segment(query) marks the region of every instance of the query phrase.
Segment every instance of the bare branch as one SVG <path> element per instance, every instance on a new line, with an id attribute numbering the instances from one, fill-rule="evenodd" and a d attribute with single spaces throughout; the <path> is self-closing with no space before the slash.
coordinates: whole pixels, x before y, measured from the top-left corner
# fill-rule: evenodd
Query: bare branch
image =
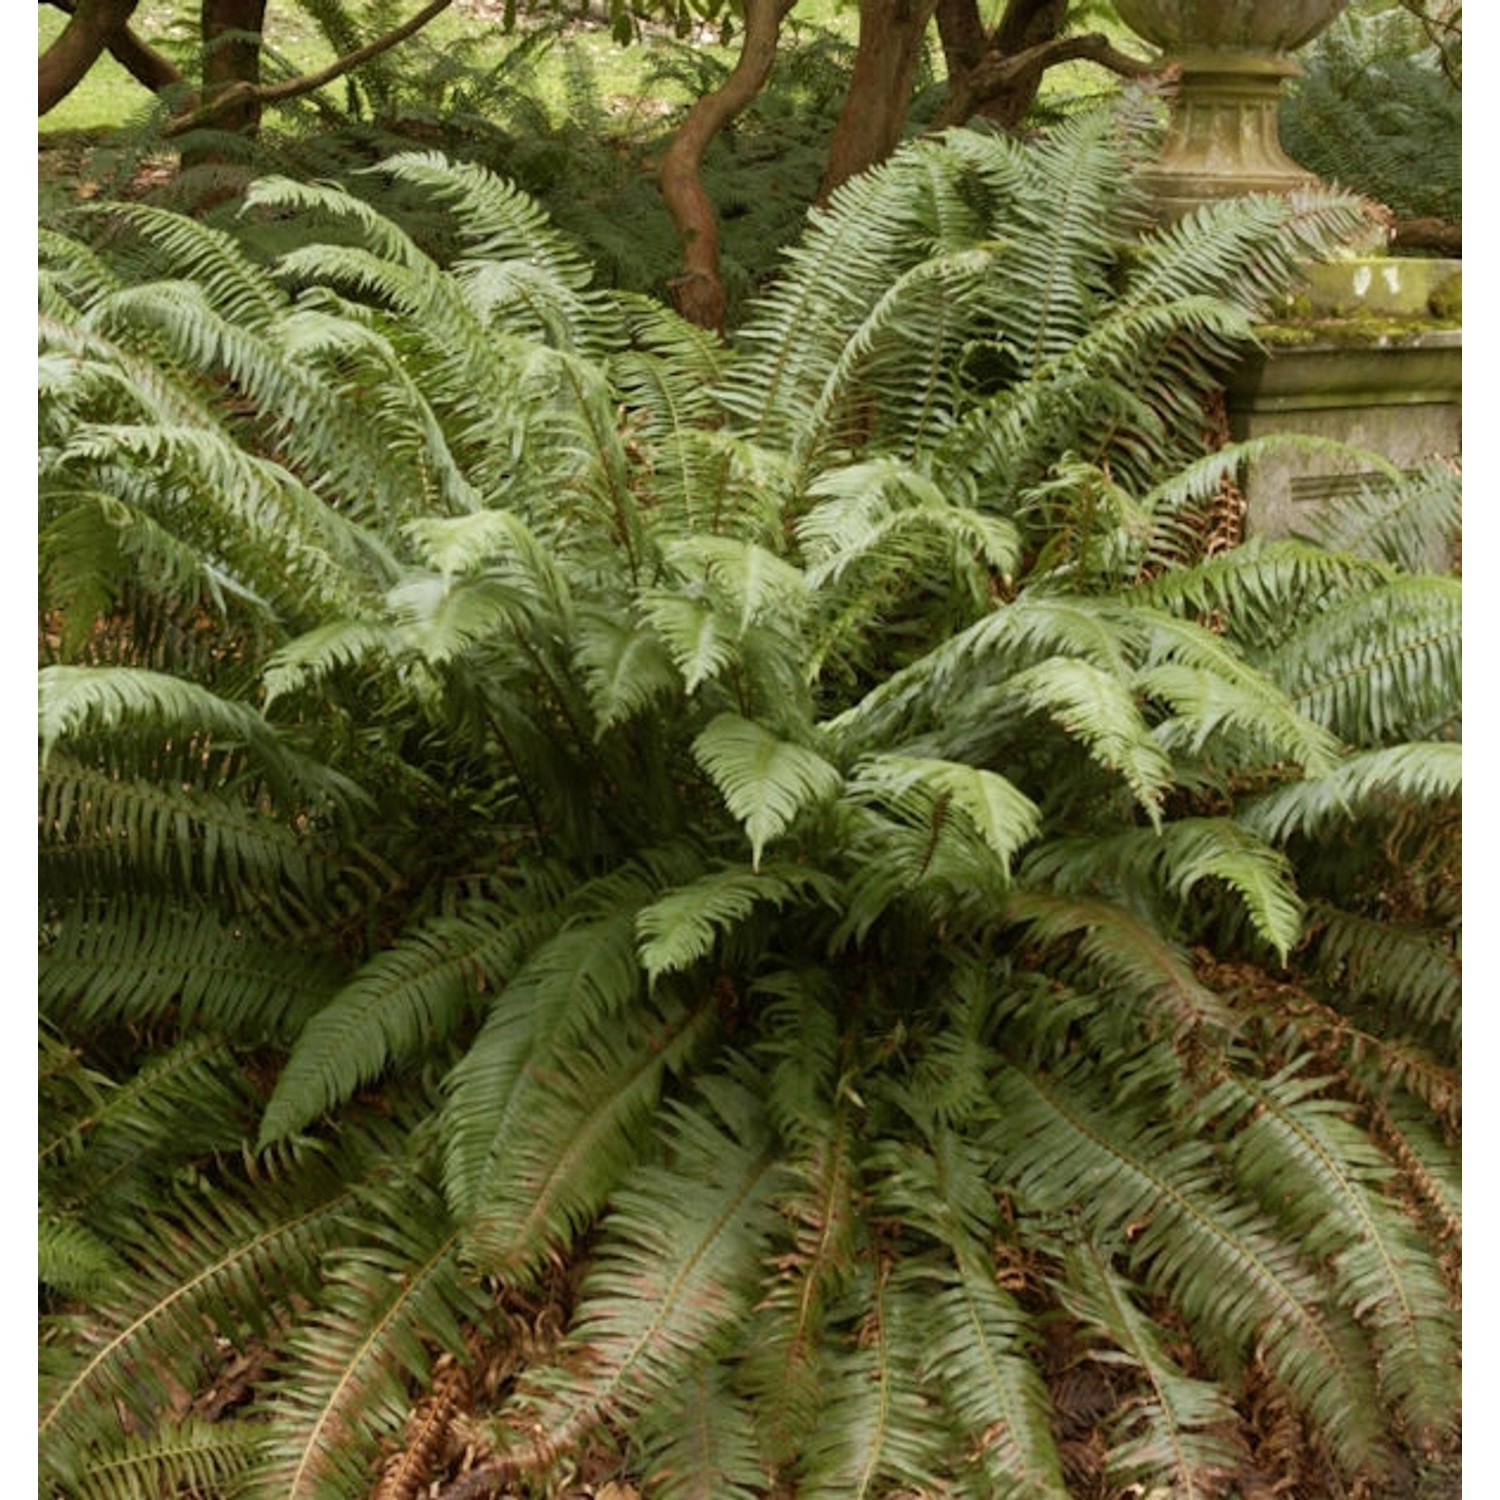
<path id="1" fill-rule="evenodd" d="M 86 75 L 106 46 L 109 37 L 124 28 L 139 0 L 82 0 L 61 32 L 39 59 L 39 116 L 44 115 L 64 99 Z"/>
<path id="2" fill-rule="evenodd" d="M 373 41 L 339 58 L 325 68 L 273 85 L 240 84 L 229 87 L 209 102 L 172 120 L 163 132 L 166 137 L 178 136 L 192 129 L 211 124 L 223 115 L 248 102 L 266 105 L 313 92 L 392 48 L 413 35 L 452 4 L 454 0 L 429 0 L 428 4 L 409 20 Z"/>
<path id="3" fill-rule="evenodd" d="M 105 40 L 105 48 L 138 82 L 154 93 L 184 82 L 182 74 L 172 62 L 145 42 L 126 24 L 109 33 Z M 45 0 L 53 7 L 71 16 L 76 12 L 75 0 Z"/>
<path id="4" fill-rule="evenodd" d="M 973 69 L 951 83 L 949 97 L 929 128 L 935 131 L 963 123 L 979 110 L 984 103 L 1014 87 L 1025 77 L 1066 61 L 1086 60 L 1124 77 L 1148 76 L 1158 71 L 1158 65 L 1117 50 L 1104 34 L 1093 33 L 1080 36 L 1055 38 L 1008 56 L 991 51 Z"/>

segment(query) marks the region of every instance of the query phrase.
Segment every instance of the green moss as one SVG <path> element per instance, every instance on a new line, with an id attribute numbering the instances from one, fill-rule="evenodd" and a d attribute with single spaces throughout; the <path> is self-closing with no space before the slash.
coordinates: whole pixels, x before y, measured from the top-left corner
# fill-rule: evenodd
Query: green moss
<path id="1" fill-rule="evenodd" d="M 1434 289 L 1428 300 L 1428 311 L 1437 319 L 1450 321 L 1455 324 L 1460 323 L 1462 318 L 1462 278 L 1460 273 L 1454 275 Z"/>
<path id="2" fill-rule="evenodd" d="M 1356 312 L 1341 316 L 1307 317 L 1307 308 L 1298 309 L 1297 303 L 1306 299 L 1294 299 L 1286 317 L 1256 327 L 1255 333 L 1264 344 L 1274 347 L 1301 347 L 1323 344 L 1350 347 L 1398 344 L 1430 333 L 1461 328 L 1461 301 L 1456 299 L 1451 306 L 1445 302 L 1440 312 L 1435 306 L 1427 317 L 1399 316 Z M 1429 301 L 1434 304 L 1451 283 L 1446 283 Z"/>

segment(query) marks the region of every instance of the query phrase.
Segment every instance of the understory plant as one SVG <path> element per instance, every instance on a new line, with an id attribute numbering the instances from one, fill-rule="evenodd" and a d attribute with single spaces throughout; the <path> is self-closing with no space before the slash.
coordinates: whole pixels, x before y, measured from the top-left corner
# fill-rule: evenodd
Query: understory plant
<path id="1" fill-rule="evenodd" d="M 542 1495 L 609 1480 L 648 1497 L 1075 1496 L 1370 1493 L 1454 1442 L 1457 1417 L 1459 582 L 1406 570 L 1391 489 L 1346 510 L 1329 539 L 1218 546 L 1226 490 L 1250 449 L 1204 449 L 1217 373 L 1294 268 L 1356 222 L 1348 200 L 1243 200 L 1150 230 L 1131 182 L 1150 124 L 1131 107 L 1076 118 L 1032 144 L 959 131 L 908 149 L 818 213 L 731 349 L 646 299 L 592 289 L 589 267 L 522 193 L 475 167 L 409 154 L 380 169 L 449 213 L 466 250 L 444 270 L 388 219 L 337 187 L 262 180 L 245 210 L 303 241 L 267 266 L 225 232 L 146 205 L 107 208 L 41 237 L 41 1488 L 52 1497 Z M 1457 479 L 1434 469 L 1396 488 L 1451 527 Z"/>

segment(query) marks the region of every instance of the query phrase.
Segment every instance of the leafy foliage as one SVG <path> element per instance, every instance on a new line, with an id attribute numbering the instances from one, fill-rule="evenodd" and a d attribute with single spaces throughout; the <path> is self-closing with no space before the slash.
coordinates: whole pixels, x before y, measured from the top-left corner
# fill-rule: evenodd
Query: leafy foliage
<path id="1" fill-rule="evenodd" d="M 133 1494 L 141 1483 L 310 1500 L 368 1494 L 397 1444 L 402 1485 L 531 1491 L 588 1451 L 665 1496 L 1062 1495 L 1133 1484 L 1209 1498 L 1257 1448 L 1256 1405 L 1282 1402 L 1333 1485 L 1386 1474 L 1398 1449 L 1451 1444 L 1458 1383 L 1450 1259 L 1457 1230 L 1457 585 L 1370 555 L 1269 542 L 1204 560 L 1184 546 L 1218 481 L 1202 482 L 1200 400 L 1297 259 L 1355 222 L 1341 199 L 1224 204 L 1171 231 L 1148 231 L 1131 181 L 1150 123 L 1135 107 L 1076 118 L 1034 146 L 960 132 L 916 146 L 838 195 L 727 351 L 640 297 L 592 290 L 581 257 L 510 184 L 431 154 L 384 161 L 385 179 L 428 201 L 461 251 L 444 267 L 402 226 L 340 188 L 267 180 L 250 193 L 247 234 L 272 221 L 299 246 L 268 266 L 235 237 L 153 211 L 95 212 L 42 242 L 42 1139 L 44 1484 L 53 1496 Z M 1080 1475 L 1072 1386 L 1106 1382 Z"/>
<path id="2" fill-rule="evenodd" d="M 1295 157 L 1327 179 L 1388 204 L 1400 218 L 1432 216 L 1453 222 L 1461 218 L 1461 97 L 1458 85 L 1461 33 L 1457 26 L 1441 29 L 1441 43 L 1428 35 L 1416 15 L 1400 6 L 1377 9 L 1352 6 L 1299 58 L 1303 74 L 1290 90 L 1281 111 L 1282 137 Z"/>

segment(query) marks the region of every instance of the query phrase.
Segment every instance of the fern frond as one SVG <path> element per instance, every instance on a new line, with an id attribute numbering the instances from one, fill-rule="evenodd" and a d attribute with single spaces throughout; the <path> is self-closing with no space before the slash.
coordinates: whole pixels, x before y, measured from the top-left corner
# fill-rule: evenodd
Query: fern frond
<path id="1" fill-rule="evenodd" d="M 1157 739 L 1168 748 L 1181 748 L 1198 757 L 1222 735 L 1233 732 L 1275 760 L 1290 760 L 1314 775 L 1332 766 L 1337 744 L 1323 727 L 1297 711 L 1267 678 L 1211 632 L 1189 621 L 1164 620 L 1151 616 L 1144 621 L 1148 634 L 1148 660 L 1136 679 L 1139 690 L 1169 706 L 1175 715 L 1156 726 Z"/>
<path id="2" fill-rule="evenodd" d="M 44 1209 L 39 1215 L 38 1232 L 37 1269 L 39 1285 L 71 1298 L 86 1299 L 99 1295 L 118 1283 L 125 1267 L 108 1242 L 75 1218 Z"/>
<path id="3" fill-rule="evenodd" d="M 750 1409 L 728 1389 L 726 1375 L 711 1364 L 669 1388 L 646 1412 L 641 1443 L 645 1481 L 662 1500 L 757 1500 L 764 1492 L 765 1466 L 758 1452 Z"/>
<path id="4" fill-rule="evenodd" d="M 1065 895 L 1033 889 L 1019 889 L 1010 895 L 1004 908 L 1007 921 L 1027 923 L 1031 932 L 1043 942 L 1056 942 L 1083 933 L 1078 949 L 1081 960 L 1107 983 L 1137 995 L 1161 1013 L 1173 1030 L 1186 1030 L 1204 1025 L 1223 1030 L 1236 1029 L 1231 1009 L 1196 977 L 1186 955 L 1153 925 L 1116 903 L 1072 894 Z"/>
<path id="5" fill-rule="evenodd" d="M 253 262 L 231 234 L 185 215 L 145 203 L 107 203 L 89 211 L 125 223 L 146 241 L 160 258 L 162 278 L 180 277 L 203 289 L 212 307 L 230 324 L 250 330 L 263 330 L 285 306 L 285 296 L 261 267 Z"/>
<path id="6" fill-rule="evenodd" d="M 61 896 L 114 886 L 144 897 L 150 889 L 224 896 L 245 904 L 279 883 L 303 893 L 316 893 L 334 874 L 326 845 L 311 828 L 298 829 L 256 802 L 253 785 L 244 791 L 196 785 L 209 749 L 206 745 L 188 763 L 175 785 L 163 778 L 128 777 L 53 753 L 40 776 L 43 888 Z"/>
<path id="7" fill-rule="evenodd" d="M 1354 496 L 1336 495 L 1320 506 L 1311 530 L 1313 539 L 1328 550 L 1378 559 L 1411 573 L 1425 572 L 1432 564 L 1434 553 L 1452 549 L 1461 529 L 1461 475 L 1455 463 L 1432 461 L 1388 483 L 1366 482 Z"/>
<path id="8" fill-rule="evenodd" d="M 1436 1262 L 1407 1217 L 1384 1195 L 1390 1168 L 1369 1138 L 1346 1118 L 1342 1101 L 1320 1096 L 1321 1080 L 1287 1072 L 1263 1081 L 1225 1080 L 1203 1104 L 1205 1115 L 1229 1125 L 1245 1121 L 1229 1140 L 1229 1160 L 1277 1216 L 1301 1234 L 1306 1254 L 1330 1265 L 1338 1299 L 1374 1331 L 1382 1392 L 1425 1443 L 1439 1440 L 1450 1429 L 1458 1399 L 1458 1331 Z"/>
<path id="9" fill-rule="evenodd" d="M 213 1494 L 234 1493 L 254 1463 L 260 1436 L 251 1425 L 188 1418 L 149 1437 L 127 1436 L 117 1447 L 92 1459 L 72 1482 L 68 1494 L 79 1500 L 153 1500 L 161 1496 L 180 1493 Z"/>
<path id="10" fill-rule="evenodd" d="M 380 1438 L 398 1435 L 410 1408 L 408 1381 L 426 1383 L 433 1344 L 463 1357 L 462 1325 L 486 1323 L 491 1315 L 482 1289 L 464 1276 L 458 1265 L 459 1228 L 448 1218 L 439 1195 L 415 1163 L 407 1163 L 359 1191 L 357 1205 L 344 1212 L 339 1244 L 324 1256 L 318 1301 L 288 1336 L 267 1403 L 268 1423 L 259 1464 L 246 1485 L 247 1495 L 285 1500 L 336 1500 L 369 1490 L 381 1451 Z"/>
<path id="11" fill-rule="evenodd" d="M 1407 928 L 1323 903 L 1314 903 L 1311 912 L 1316 944 L 1310 957 L 1318 972 L 1329 980 L 1334 993 L 1350 1000 L 1366 996 L 1377 1002 L 1384 1017 L 1405 1017 L 1419 1026 L 1434 1026 L 1456 1037 L 1462 1014 L 1462 989 L 1457 960 L 1450 949 L 1425 930 Z"/>
<path id="12" fill-rule="evenodd" d="M 1093 1359 L 1139 1369 L 1146 1383 L 1145 1395 L 1128 1403 L 1109 1423 L 1114 1441 L 1105 1465 L 1116 1482 L 1167 1486 L 1170 1494 L 1183 1500 L 1207 1500 L 1218 1493 L 1221 1482 L 1239 1471 L 1245 1457 L 1234 1437 L 1237 1416 L 1224 1388 L 1210 1382 L 1188 1377 L 1167 1352 L 1159 1330 L 1137 1304 L 1130 1287 L 1095 1246 L 1081 1245 L 1069 1250 L 1064 1276 L 1056 1287 L 1068 1309 L 1102 1334 L 1108 1345 L 1093 1352 Z"/>
<path id="13" fill-rule="evenodd" d="M 544 1464 L 604 1418 L 637 1412 L 671 1388 L 734 1327 L 746 1310 L 771 1221 L 770 1197 L 777 1173 L 758 1106 L 741 1086 L 719 1076 L 699 1085 L 713 1108 L 677 1106 L 667 1112 L 666 1140 L 672 1166 L 645 1168 L 615 1194 L 592 1270 L 583 1287 L 568 1345 L 578 1357 L 547 1375 L 547 1392 L 525 1423 L 524 1448 Z"/>
<path id="14" fill-rule="evenodd" d="M 1038 849 L 1024 870 L 1027 880 L 1042 880 L 1062 890 L 1083 891 L 1104 882 L 1125 890 L 1151 879 L 1182 901 L 1205 879 L 1221 881 L 1238 895 L 1256 931 L 1284 957 L 1301 937 L 1304 906 L 1292 880 L 1292 866 L 1286 856 L 1249 829 L 1223 818 L 1182 818 L 1165 822 L 1159 830 L 1136 829 L 1099 839 L 1055 841 Z"/>
<path id="15" fill-rule="evenodd" d="M 1379 815 L 1383 803 L 1421 807 L 1457 798 L 1462 786 L 1462 748 L 1454 742 L 1414 742 L 1351 754 L 1320 776 L 1290 783 L 1272 792 L 1242 802 L 1236 817 L 1270 842 L 1282 843 L 1293 833 L 1310 838 L 1328 833 L 1330 823 Z"/>
<path id="16" fill-rule="evenodd" d="M 1007 876 L 1018 853 L 1039 831 L 1041 814 L 1033 801 L 999 773 L 953 761 L 906 755 L 882 754 L 861 760 L 847 786 L 846 797 L 856 804 L 880 807 L 918 826 L 931 822 L 938 805 L 960 809 L 984 846 L 993 853 Z"/>
<path id="17" fill-rule="evenodd" d="M 601 606 L 582 605 L 577 611 L 576 642 L 577 657 L 597 723 L 597 738 L 642 713 L 649 705 L 678 691 L 683 681 L 665 644 L 654 631 L 618 611 Z"/>
<path id="18" fill-rule="evenodd" d="M 581 1037 L 538 1050 L 502 1105 L 507 1115 L 526 1121 L 524 1140 L 504 1134 L 492 1140 L 489 1166 L 474 1191 L 474 1204 L 465 1237 L 465 1257 L 482 1270 L 521 1282 L 533 1274 L 546 1256 L 567 1248 L 597 1215 L 624 1174 L 638 1160 L 668 1073 L 680 1072 L 716 1027 L 714 996 L 691 1009 L 673 1005 L 637 1012 L 606 1036 Z M 463 1097 L 455 1092 L 454 1109 L 462 1108 Z"/>
<path id="19" fill-rule="evenodd" d="M 1028 1349 L 1034 1336 L 1029 1317 L 976 1258 L 966 1255 L 951 1265 L 914 1276 L 908 1291 L 914 1302 L 911 1316 L 923 1320 L 926 1369 L 941 1391 L 959 1431 L 971 1435 L 964 1467 L 975 1464 L 984 1474 L 984 1491 L 997 1497 L 1035 1497 L 1039 1500 L 1064 1500 L 1068 1493 L 1057 1448 L 1049 1423 L 1051 1401 Z"/>
<path id="20" fill-rule="evenodd" d="M 818 897 L 831 906 L 834 896 L 830 883 L 814 873 L 789 864 L 748 870 L 734 866 L 702 876 L 690 885 L 669 890 L 636 915 L 640 961 L 649 981 L 654 983 L 662 974 L 686 968 L 713 951 L 717 942 L 760 907 L 768 905 L 779 912 L 787 903 Z"/>
<path id="21" fill-rule="evenodd" d="M 1314 1420 L 1342 1465 L 1352 1472 L 1382 1458 L 1383 1441 L 1368 1352 L 1352 1321 L 1329 1305 L 1327 1288 L 1260 1214 L 1218 1189 L 1213 1154 L 1202 1140 L 1175 1141 L 1165 1129 L 1127 1120 L 1120 1108 L 1101 1115 L 1077 1090 L 1075 1078 L 1048 1078 L 1007 1068 L 997 1080 L 996 1098 L 1004 1125 L 989 1133 L 1000 1167 L 1022 1201 L 1042 1212 L 1071 1207 L 1081 1212 L 1094 1238 L 1114 1240 L 1133 1228 L 1130 1263 L 1176 1302 L 1193 1325 L 1201 1344 L 1215 1359 L 1229 1364 L 1256 1349 L 1296 1404 Z"/>
<path id="22" fill-rule="evenodd" d="M 133 1223 L 143 1206 L 153 1203 L 162 1181 L 179 1170 L 184 1141 L 197 1156 L 238 1152 L 248 1140 L 256 1103 L 243 1072 L 243 1061 L 228 1047 L 211 1036 L 194 1036 L 149 1056 L 129 1077 L 114 1083 L 83 1110 L 46 1111 L 41 1123 L 38 1163 L 39 1187 L 45 1200 L 63 1210 L 84 1214 L 93 1228 L 106 1235 Z"/>
<path id="23" fill-rule="evenodd" d="M 836 796 L 843 782 L 838 770 L 815 751 L 780 738 L 756 722 L 727 712 L 714 718 L 693 742 L 693 755 L 722 795 L 731 814 L 741 823 L 750 842 L 753 868 L 758 869 L 764 845 L 783 834 L 804 811 Z"/>
<path id="24" fill-rule="evenodd" d="M 237 1341 L 247 1329 L 265 1335 L 286 1312 L 288 1297 L 313 1294 L 321 1254 L 335 1237 L 339 1215 L 351 1199 L 341 1175 L 330 1166 L 302 1167 L 294 1187 L 261 1179 L 248 1201 L 222 1192 L 180 1195 L 169 1215 L 142 1220 L 126 1253 L 133 1274 L 82 1315 L 57 1322 L 67 1344 L 46 1344 L 39 1435 L 44 1472 L 61 1482 L 87 1468 L 91 1453 L 112 1449 L 125 1433 L 123 1413 L 134 1413 L 144 1430 L 151 1431 L 168 1405 L 167 1380 L 192 1388 L 206 1325 Z M 265 1297 L 268 1283 L 278 1288 L 275 1301 Z"/>
<path id="25" fill-rule="evenodd" d="M 1400 738 L 1435 738 L 1456 724 L 1461 691 L 1461 590 L 1458 580 L 1433 576 L 1405 577 L 1331 606 L 1296 629 L 1267 663 L 1267 670 L 1303 712 L 1354 745 L 1388 744 Z"/>
<path id="26" fill-rule="evenodd" d="M 857 1284 L 864 1315 L 846 1329 L 841 1347 L 826 1360 L 822 1384 L 823 1406 L 819 1422 L 804 1442 L 797 1467 L 797 1493 L 811 1500 L 865 1500 L 903 1488 L 921 1493 L 941 1492 L 951 1439 L 942 1416 L 921 1384 L 921 1354 L 927 1339 L 926 1313 L 909 1298 L 899 1297 L 886 1268 L 863 1264 Z"/>
<path id="27" fill-rule="evenodd" d="M 371 958 L 304 1026 L 283 1067 L 261 1123 L 261 1144 L 281 1140 L 353 1096 L 358 1088 L 452 1034 L 484 990 L 504 983 L 518 964 L 530 933 L 528 924 L 512 910 L 478 907 L 462 913 L 438 915 L 403 935 L 395 945 Z"/>

